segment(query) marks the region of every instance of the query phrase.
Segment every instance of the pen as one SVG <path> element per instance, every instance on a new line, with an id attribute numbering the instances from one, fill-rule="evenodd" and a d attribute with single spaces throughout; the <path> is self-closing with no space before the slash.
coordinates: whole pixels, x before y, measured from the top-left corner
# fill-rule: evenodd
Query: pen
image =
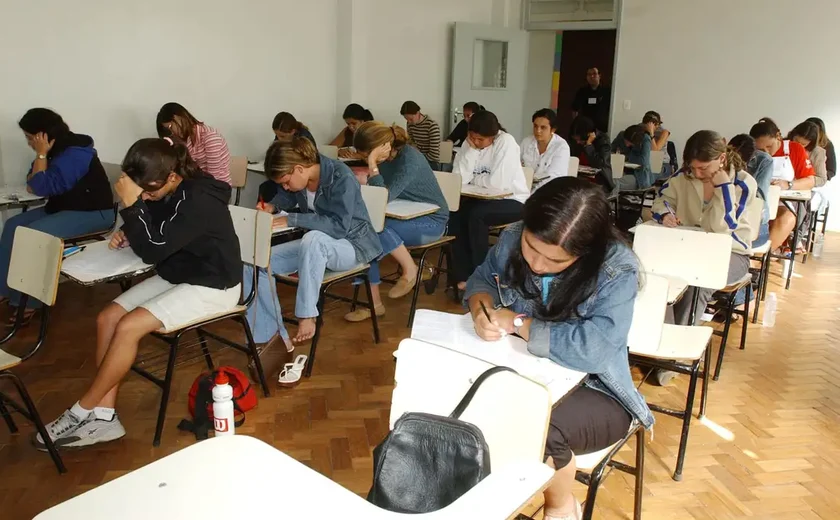
<path id="1" fill-rule="evenodd" d="M 676 218 L 676 215 L 670 204 L 666 201 L 664 201 L 664 204 L 669 213 Z"/>
<path id="2" fill-rule="evenodd" d="M 479 302 L 483 312 L 486 317 L 488 321 L 492 323 L 492 320 L 483 302 L 484 301 L 481 301 Z"/>

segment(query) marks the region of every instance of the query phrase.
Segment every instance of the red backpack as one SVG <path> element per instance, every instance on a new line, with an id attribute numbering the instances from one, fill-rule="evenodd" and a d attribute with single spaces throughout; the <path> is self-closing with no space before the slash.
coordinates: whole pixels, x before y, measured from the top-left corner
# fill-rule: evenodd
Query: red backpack
<path id="1" fill-rule="evenodd" d="M 239 414 L 241 418 L 234 423 L 237 427 L 244 424 L 245 418 L 244 413 L 256 407 L 257 403 L 257 394 L 247 377 L 243 372 L 233 367 L 223 366 L 211 372 L 204 372 L 197 377 L 190 388 L 188 396 L 188 409 L 193 421 L 183 420 L 177 425 L 180 430 L 189 431 L 195 434 L 197 440 L 202 440 L 208 438 L 208 433 L 213 427 L 213 407 L 212 390 L 215 384 L 216 375 L 222 372 L 226 375 L 233 390 L 233 402 L 235 414 Z"/>

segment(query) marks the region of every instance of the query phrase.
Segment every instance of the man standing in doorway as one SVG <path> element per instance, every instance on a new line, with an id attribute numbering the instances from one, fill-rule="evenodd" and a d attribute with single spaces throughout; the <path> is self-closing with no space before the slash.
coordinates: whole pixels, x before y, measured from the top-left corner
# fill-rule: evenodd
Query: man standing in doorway
<path id="1" fill-rule="evenodd" d="M 596 124 L 596 128 L 603 132 L 607 132 L 610 112 L 610 88 L 602 85 L 599 68 L 592 67 L 587 70 L 586 77 L 587 85 L 579 89 L 576 94 L 572 106 L 572 117 L 574 118 L 580 115 L 588 117 Z"/>

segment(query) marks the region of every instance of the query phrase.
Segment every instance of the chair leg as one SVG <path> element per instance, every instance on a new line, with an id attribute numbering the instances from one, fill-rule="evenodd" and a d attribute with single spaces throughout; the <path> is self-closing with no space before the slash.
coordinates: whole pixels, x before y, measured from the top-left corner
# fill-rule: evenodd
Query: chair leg
<path id="1" fill-rule="evenodd" d="M 425 249 L 420 257 L 419 266 L 415 286 L 413 290 L 412 302 L 411 304 L 407 326 L 409 329 L 412 327 L 421 285 L 423 273 L 424 272 L 426 256 L 431 249 Z"/>
<path id="2" fill-rule="evenodd" d="M 37 430 L 44 442 L 49 454 L 55 465 L 60 475 L 67 471 L 59 454 L 53 442 L 47 432 L 44 424 L 28 392 L 20 379 L 10 372 L 2 373 L 2 377 L 8 377 L 14 384 Z"/>
<path id="3" fill-rule="evenodd" d="M 161 400 L 153 444 L 154 448 L 159 446 L 166 414 L 171 387 L 180 336 L 176 336 L 170 346 L 170 352 L 163 384 Z"/>
<path id="4" fill-rule="evenodd" d="M 705 416 L 710 372 L 712 356 L 711 341 L 710 341 L 705 350 L 704 355 L 703 369 L 698 377 L 702 377 L 701 396 L 700 407 L 698 417 L 701 419 Z"/>
<path id="5" fill-rule="evenodd" d="M 202 330 L 198 327 L 197 333 L 206 364 L 209 370 L 214 370 L 214 366 L 207 342 Z"/>
<path id="6" fill-rule="evenodd" d="M 372 326 L 373 329 L 374 341 L 377 345 L 380 341 L 380 336 L 378 322 L 378 318 L 376 315 L 373 302 L 371 286 L 368 273 L 364 273 L 364 280 L 367 296 L 368 306 L 370 310 Z"/>
<path id="7" fill-rule="evenodd" d="M 316 330 L 311 342 L 309 357 L 304 372 L 305 377 L 310 377 L 313 369 L 317 346 L 323 324 L 323 310 L 325 299 L 325 294 L 330 285 L 322 286 L 317 305 L 318 316 L 316 318 Z M 369 280 L 365 277 L 365 281 L 368 291 L 370 296 Z M 372 312 L 372 319 L 375 319 L 375 313 Z"/>
<path id="8" fill-rule="evenodd" d="M 270 397 L 270 392 L 267 383 L 264 371 L 252 333 L 247 321 L 244 317 L 240 316 L 238 320 L 242 325 L 244 329 L 249 350 L 249 356 L 254 362 L 265 397 Z M 282 348 L 286 348 L 284 344 Z"/>
<path id="9" fill-rule="evenodd" d="M 0 413 L 3 417 L 11 434 L 15 434 L 19 431 L 10 413 L 4 403 L 2 395 L 0 393 Z"/>
<path id="10" fill-rule="evenodd" d="M 713 380 L 718 381 L 724 356 L 732 319 L 732 315 L 734 308 L 734 299 L 737 292 L 733 292 L 728 295 L 728 301 L 726 307 L 726 315 L 723 333 L 721 339 L 717 361 Z"/>
<path id="11" fill-rule="evenodd" d="M 591 520 L 594 513 L 594 507 L 596 500 L 596 496 L 604 475 L 604 470 L 607 464 L 600 464 L 591 472 L 585 501 L 583 505 L 582 516 L 582 520 Z"/>
<path id="12" fill-rule="evenodd" d="M 749 319 L 748 318 L 750 314 L 750 302 L 753 294 L 752 285 L 751 281 L 746 287 L 746 296 L 744 305 L 741 337 L 740 346 L 740 350 L 745 350 L 747 334 L 748 332 Z"/>
<path id="13" fill-rule="evenodd" d="M 683 419 L 683 423 L 675 471 L 672 477 L 674 481 L 681 481 L 690 427 L 699 371 L 699 360 L 694 363 L 690 377 L 685 409 Z"/>
<path id="14" fill-rule="evenodd" d="M 641 520 L 642 514 L 642 507 L 644 476 L 645 454 L 645 429 L 640 426 L 636 433 L 636 457 L 635 472 L 636 481 L 634 497 L 634 520 Z"/>
<path id="15" fill-rule="evenodd" d="M 451 244 L 447 244 L 444 250 L 445 254 L 445 258 L 447 267 L 447 277 L 448 283 L 452 291 L 453 295 L 453 299 L 456 303 L 460 303 L 459 295 L 458 286 L 457 282 L 453 279 L 453 254 Z"/>
<path id="16" fill-rule="evenodd" d="M 353 296 L 351 306 L 351 312 L 355 311 L 357 307 L 358 303 L 358 299 L 359 289 L 360 285 L 358 284 L 353 285 L 354 289 Z"/>
<path id="17" fill-rule="evenodd" d="M 434 293 L 436 289 L 439 282 L 440 274 L 443 267 L 443 262 L 445 257 L 444 248 L 447 246 L 443 246 L 439 251 L 437 265 L 432 278 L 424 283 L 426 294 L 430 295 Z"/>
<path id="18" fill-rule="evenodd" d="M 766 282 L 769 266 L 769 252 L 762 257 L 761 265 L 759 269 L 759 276 L 758 285 L 756 289 L 756 298 L 755 307 L 752 320 L 754 324 L 757 322 L 761 300 L 764 298 L 763 289 Z"/>

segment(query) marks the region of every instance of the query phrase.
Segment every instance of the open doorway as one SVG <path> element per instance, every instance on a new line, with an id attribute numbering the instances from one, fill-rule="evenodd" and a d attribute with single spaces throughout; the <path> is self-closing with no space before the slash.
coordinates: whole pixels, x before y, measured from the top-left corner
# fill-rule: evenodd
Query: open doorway
<path id="1" fill-rule="evenodd" d="M 601 85 L 611 87 L 612 83 L 616 45 L 616 29 L 609 30 L 578 30 L 558 31 L 557 36 L 555 74 L 559 74 L 559 82 L 556 96 L 558 119 L 558 134 L 567 138 L 572 119 L 572 105 L 575 95 L 579 89 L 587 84 L 587 70 L 595 66 L 599 70 Z M 607 103 L 612 98 L 608 96 Z"/>

